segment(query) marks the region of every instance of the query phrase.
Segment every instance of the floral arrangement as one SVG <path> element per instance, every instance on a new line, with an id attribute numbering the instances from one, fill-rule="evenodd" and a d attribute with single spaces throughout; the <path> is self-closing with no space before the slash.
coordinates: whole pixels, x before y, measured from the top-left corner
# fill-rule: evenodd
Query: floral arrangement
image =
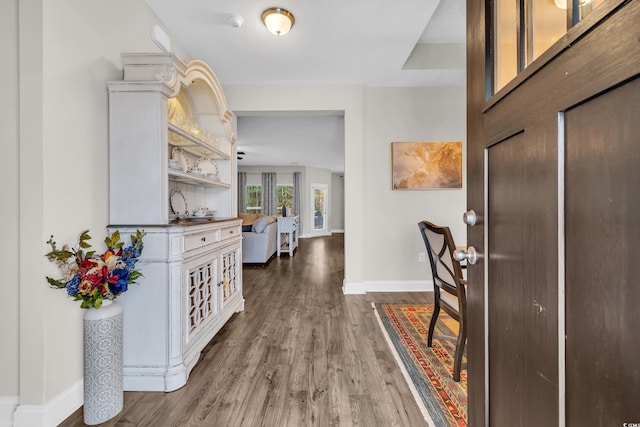
<path id="1" fill-rule="evenodd" d="M 112 300 L 128 290 L 128 285 L 135 283 L 142 274 L 135 268 L 143 249 L 143 237 L 145 233 L 139 230 L 131 236 L 131 244 L 124 248 L 124 242 L 120 241 L 120 234 L 118 230 L 105 238 L 106 251 L 102 254 L 98 254 L 94 251 L 90 250 L 91 246 L 88 242 L 91 238 L 88 230 L 81 232 L 76 248 L 70 249 L 66 244 L 59 250 L 52 236 L 46 243 L 51 246 L 51 251 L 45 255 L 51 262 L 56 263 L 64 276 L 58 280 L 46 276 L 48 283 L 54 288 L 66 288 L 69 296 L 82 301 L 81 308 L 98 308 L 102 306 L 104 300 Z"/>

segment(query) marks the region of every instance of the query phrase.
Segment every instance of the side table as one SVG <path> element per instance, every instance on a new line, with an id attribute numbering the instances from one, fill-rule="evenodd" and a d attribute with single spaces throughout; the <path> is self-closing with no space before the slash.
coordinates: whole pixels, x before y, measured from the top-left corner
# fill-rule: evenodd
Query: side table
<path id="1" fill-rule="evenodd" d="M 280 256 L 282 252 L 288 253 L 291 257 L 298 245 L 298 238 L 299 216 L 293 216 L 289 217 L 277 217 L 277 256 Z M 284 243 L 282 240 L 282 236 L 284 233 Z"/>

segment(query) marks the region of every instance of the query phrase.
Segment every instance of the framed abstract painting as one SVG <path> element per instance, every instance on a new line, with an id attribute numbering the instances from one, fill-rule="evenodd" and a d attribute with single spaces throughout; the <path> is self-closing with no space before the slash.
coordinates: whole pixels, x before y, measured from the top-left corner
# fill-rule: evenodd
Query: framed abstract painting
<path id="1" fill-rule="evenodd" d="M 462 188 L 462 142 L 392 142 L 392 190 L 452 189 Z"/>

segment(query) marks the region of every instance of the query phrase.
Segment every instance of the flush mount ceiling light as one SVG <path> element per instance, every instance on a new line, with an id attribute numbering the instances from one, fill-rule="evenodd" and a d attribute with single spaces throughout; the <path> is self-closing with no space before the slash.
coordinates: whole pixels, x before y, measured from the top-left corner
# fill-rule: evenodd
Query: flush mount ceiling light
<path id="1" fill-rule="evenodd" d="M 275 35 L 280 36 L 287 34 L 294 24 L 295 20 L 293 15 L 285 9 L 277 7 L 273 7 L 264 11 L 262 15 L 262 21 L 268 30 Z"/>

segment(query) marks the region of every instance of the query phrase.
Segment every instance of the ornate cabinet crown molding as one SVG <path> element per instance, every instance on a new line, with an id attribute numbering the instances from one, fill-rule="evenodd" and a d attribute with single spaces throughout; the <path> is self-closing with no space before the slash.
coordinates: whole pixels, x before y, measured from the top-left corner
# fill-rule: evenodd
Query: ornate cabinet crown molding
<path id="1" fill-rule="evenodd" d="M 164 96 L 171 98 L 175 97 L 183 88 L 187 88 L 197 81 L 204 82 L 213 95 L 210 99 L 214 99 L 216 112 L 224 126 L 226 136 L 231 143 L 235 143 L 236 137 L 231 128 L 231 122 L 233 114 L 229 109 L 222 87 L 213 70 L 205 63 L 199 60 L 193 60 L 187 63 L 173 53 L 122 53 L 122 57 L 124 68 L 124 82 L 149 83 L 162 83 L 161 91 Z M 143 90 L 148 90 L 150 87 L 139 86 Z M 123 82 L 117 82 L 120 86 Z"/>

